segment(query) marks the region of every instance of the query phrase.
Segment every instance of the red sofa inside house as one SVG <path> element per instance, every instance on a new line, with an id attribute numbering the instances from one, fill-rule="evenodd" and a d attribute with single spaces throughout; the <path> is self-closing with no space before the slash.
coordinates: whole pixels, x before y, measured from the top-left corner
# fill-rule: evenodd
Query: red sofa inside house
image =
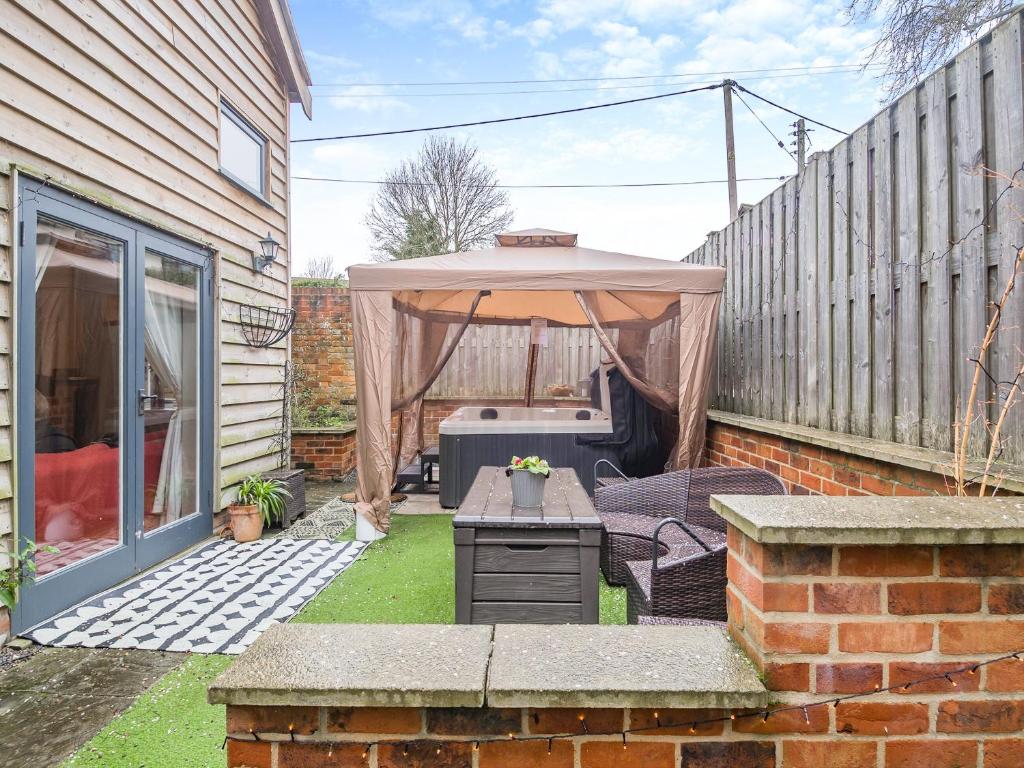
<path id="1" fill-rule="evenodd" d="M 61 453 L 40 453 L 35 456 L 35 492 L 36 540 L 40 543 L 68 542 L 83 539 L 118 538 L 120 482 L 120 449 L 101 443 L 94 443 L 75 450 Z M 144 508 L 148 513 L 152 508 L 157 485 L 167 432 L 165 428 L 147 432 L 145 441 Z M 130 504 L 126 511 L 130 514 L 132 510 Z"/>

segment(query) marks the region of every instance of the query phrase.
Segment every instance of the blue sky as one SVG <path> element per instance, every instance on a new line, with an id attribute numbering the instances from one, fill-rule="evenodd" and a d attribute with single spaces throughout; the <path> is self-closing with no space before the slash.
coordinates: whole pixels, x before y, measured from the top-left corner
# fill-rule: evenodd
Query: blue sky
<path id="1" fill-rule="evenodd" d="M 504 0 L 290 0 L 315 85 L 312 122 L 296 110 L 291 118 L 294 138 L 387 130 L 498 117 L 606 102 L 663 92 L 724 77 L 698 73 L 843 64 L 861 61 L 873 38 L 873 29 L 847 26 L 841 13 L 845 1 L 769 0 L 536 0 L 530 3 Z M 454 131 L 475 141 L 504 184 L 652 182 L 724 178 L 726 168 L 720 90 L 593 112 Z M 582 246 L 676 259 L 701 243 L 706 233 L 728 223 L 727 193 L 724 185 L 649 189 L 573 190 L 511 190 L 515 228 L 542 227 L 578 232 Z M 369 239 L 363 220 L 375 189 L 371 186 L 294 181 L 292 246 L 298 274 L 310 257 L 331 255 L 340 268 L 369 259 Z M 877 111 L 881 87 L 869 72 L 794 77 L 792 71 L 733 75 L 736 80 L 774 100 L 839 127 L 854 129 Z M 293 146 L 292 174 L 374 180 L 419 148 L 424 134 Z M 738 100 L 735 104 L 738 176 L 775 176 L 793 173 L 795 166 Z M 672 73 L 696 73 L 673 81 L 608 80 L 524 85 L 361 86 L 329 84 L 627 77 Z M 792 117 L 752 100 L 751 105 L 775 133 L 787 139 Z M 425 93 L 600 88 L 551 93 L 444 97 Z M 756 202 L 777 185 L 772 182 L 740 183 L 740 202 Z M 841 137 L 823 129 L 812 132 L 813 149 L 831 147 Z"/>

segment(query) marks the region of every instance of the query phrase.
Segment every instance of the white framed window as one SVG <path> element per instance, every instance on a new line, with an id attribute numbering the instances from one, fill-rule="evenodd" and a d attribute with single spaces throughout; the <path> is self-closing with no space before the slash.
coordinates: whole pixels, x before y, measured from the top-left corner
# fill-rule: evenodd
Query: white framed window
<path id="1" fill-rule="evenodd" d="M 266 198 L 266 174 L 267 138 L 262 134 L 226 102 L 222 99 L 220 113 L 220 171 L 234 182 L 262 198 Z"/>

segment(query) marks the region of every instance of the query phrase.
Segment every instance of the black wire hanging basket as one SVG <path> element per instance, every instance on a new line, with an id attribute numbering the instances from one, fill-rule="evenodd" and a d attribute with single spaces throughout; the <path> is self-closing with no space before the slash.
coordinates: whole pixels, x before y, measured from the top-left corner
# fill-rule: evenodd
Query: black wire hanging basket
<path id="1" fill-rule="evenodd" d="M 296 315 L 296 309 L 242 304 L 239 310 L 239 318 L 243 335 L 248 345 L 252 347 L 263 348 L 268 347 L 284 338 L 292 330 Z"/>

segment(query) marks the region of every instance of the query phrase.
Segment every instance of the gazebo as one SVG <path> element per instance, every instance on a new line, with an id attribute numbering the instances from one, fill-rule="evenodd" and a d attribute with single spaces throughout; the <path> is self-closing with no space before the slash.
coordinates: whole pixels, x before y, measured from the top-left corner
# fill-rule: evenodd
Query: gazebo
<path id="1" fill-rule="evenodd" d="M 352 266 L 348 269 L 352 304 L 357 406 L 357 512 L 380 533 L 388 532 L 391 491 L 399 464 L 422 449 L 422 401 L 470 324 L 578 326 L 592 328 L 606 356 L 643 398 L 662 411 L 677 415 L 678 436 L 669 461 L 676 467 L 696 466 L 703 448 L 707 403 L 724 269 L 578 247 L 576 234 L 539 229 L 497 234 L 495 247 L 422 258 Z"/>

